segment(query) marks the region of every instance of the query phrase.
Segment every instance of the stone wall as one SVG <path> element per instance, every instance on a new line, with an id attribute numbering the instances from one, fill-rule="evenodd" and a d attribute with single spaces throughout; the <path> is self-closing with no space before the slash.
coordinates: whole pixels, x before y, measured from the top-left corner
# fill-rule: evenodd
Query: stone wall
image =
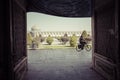
<path id="1" fill-rule="evenodd" d="M 22 77 L 23 79 L 25 73 L 27 69 L 27 59 L 26 44 L 26 0 L 18 0 L 20 1 L 16 0 L 13 0 L 12 5 L 13 6 L 12 9 L 12 26 L 13 24 L 12 29 L 12 36 L 13 42 L 12 40 L 13 45 L 12 48 L 13 46 L 13 51 L 12 55 L 13 55 L 12 59 L 13 67 L 14 80 L 22 80 Z"/>
<path id="2" fill-rule="evenodd" d="M 93 21 L 94 27 L 94 33 L 93 31 L 94 35 L 94 40 L 93 44 L 94 46 L 93 55 L 94 69 L 97 71 L 103 76 L 107 79 L 110 80 L 119 80 L 117 74 L 118 76 L 118 66 L 117 68 L 118 64 L 118 38 L 115 37 L 119 34 L 116 34 L 117 30 L 118 32 L 116 24 L 117 21 L 115 17 L 117 12 L 116 13 L 116 9 L 117 11 L 115 3 L 118 0 L 108 0 L 104 1 L 98 0 L 93 0 L 95 1 L 94 4 L 95 2 L 94 9 L 94 14 L 93 18 L 94 22 Z"/>

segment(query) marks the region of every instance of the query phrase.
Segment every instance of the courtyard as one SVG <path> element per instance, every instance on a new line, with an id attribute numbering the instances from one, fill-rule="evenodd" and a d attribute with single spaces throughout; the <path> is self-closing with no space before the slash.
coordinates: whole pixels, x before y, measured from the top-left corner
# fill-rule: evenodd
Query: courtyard
<path id="1" fill-rule="evenodd" d="M 91 64 L 92 60 L 92 51 L 88 52 L 87 52 L 84 50 L 80 52 L 78 52 L 73 48 L 69 49 L 51 49 L 35 50 L 28 50 L 28 71 L 26 75 L 25 80 L 91 80 L 89 79 L 94 80 L 105 80 L 93 70 L 91 69 L 92 63 Z"/>

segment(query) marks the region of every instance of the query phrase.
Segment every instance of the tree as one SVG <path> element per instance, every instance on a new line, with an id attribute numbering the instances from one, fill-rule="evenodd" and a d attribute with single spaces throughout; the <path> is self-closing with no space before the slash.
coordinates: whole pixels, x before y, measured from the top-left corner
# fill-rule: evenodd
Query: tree
<path id="1" fill-rule="evenodd" d="M 46 40 L 46 41 L 50 46 L 52 44 L 53 40 L 53 38 L 49 35 Z"/>
<path id="2" fill-rule="evenodd" d="M 82 36 L 84 37 L 82 38 L 87 38 L 88 35 L 86 30 L 84 30 L 81 35 Z"/>
<path id="3" fill-rule="evenodd" d="M 70 39 L 70 45 L 71 47 L 75 47 L 77 43 L 77 38 L 75 34 L 73 34 L 73 35 Z"/>
<path id="4" fill-rule="evenodd" d="M 41 33 L 39 36 L 40 39 L 38 40 L 42 43 L 44 40 L 45 42 L 45 38 L 43 37 L 42 37 Z"/>
<path id="5" fill-rule="evenodd" d="M 63 41 L 63 44 L 66 44 L 69 40 L 69 38 L 67 34 L 64 34 L 63 38 L 62 36 L 61 39 L 62 43 Z"/>
<path id="6" fill-rule="evenodd" d="M 87 42 L 90 42 L 92 39 L 89 33 L 88 35 L 87 32 L 84 30 L 81 35 L 82 37 L 83 35 L 83 39 Z"/>
<path id="7" fill-rule="evenodd" d="M 33 41 L 31 34 L 29 33 L 27 33 L 27 44 L 30 45 L 32 44 L 32 39 Z"/>
<path id="8" fill-rule="evenodd" d="M 40 38 L 41 37 L 37 36 L 33 39 L 34 42 L 37 46 L 38 48 L 40 45 Z"/>

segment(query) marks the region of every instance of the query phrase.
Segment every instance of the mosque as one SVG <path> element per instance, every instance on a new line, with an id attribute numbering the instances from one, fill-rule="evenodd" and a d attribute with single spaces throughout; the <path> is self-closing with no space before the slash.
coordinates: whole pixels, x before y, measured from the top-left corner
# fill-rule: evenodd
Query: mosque
<path id="1" fill-rule="evenodd" d="M 35 25 L 36 26 L 32 26 L 31 31 L 27 32 L 29 33 L 30 32 L 33 38 L 34 37 L 39 36 L 40 35 L 44 37 L 48 37 L 49 35 L 53 37 L 64 36 L 64 34 L 68 34 L 66 35 L 71 36 L 74 34 L 77 36 L 80 36 L 82 32 L 83 31 L 41 31 L 40 28 L 41 27 L 39 27 Z M 89 34 L 91 34 L 91 32 L 89 31 L 86 32 Z"/>

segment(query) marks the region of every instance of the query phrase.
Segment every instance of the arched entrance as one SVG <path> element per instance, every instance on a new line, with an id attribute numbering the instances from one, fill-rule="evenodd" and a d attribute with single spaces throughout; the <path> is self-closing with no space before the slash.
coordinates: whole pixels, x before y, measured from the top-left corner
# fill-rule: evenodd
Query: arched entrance
<path id="1" fill-rule="evenodd" d="M 75 48 L 75 47 L 70 46 L 69 42 L 69 40 L 67 44 L 62 44 L 64 43 L 60 42 L 54 37 L 62 36 L 67 33 L 68 37 L 71 38 L 73 34 L 77 35 L 75 37 L 79 38 L 83 30 L 87 30 L 87 34 L 89 34 L 88 30 L 91 31 L 91 18 L 78 18 L 80 19 L 72 18 L 60 17 L 42 14 L 40 13 L 36 13 L 30 12 L 32 13 L 27 13 L 27 22 L 28 26 L 27 26 L 29 30 L 28 29 L 28 33 L 33 32 L 33 34 L 37 36 L 37 33 L 41 32 L 43 33 L 42 37 L 43 37 L 47 38 L 48 36 L 46 35 L 50 35 L 53 39 L 56 39 L 57 41 L 54 40 L 52 44 L 50 45 L 47 44 L 45 40 L 44 43 L 40 43 L 40 47 L 39 47 L 35 49 L 31 49 L 31 47 L 28 48 L 28 69 L 26 79 L 31 80 L 36 79 L 36 80 L 40 79 L 57 80 L 80 80 L 81 78 L 86 80 L 91 78 L 92 80 L 96 80 L 96 78 L 99 78 L 101 80 L 102 78 L 91 69 L 90 69 L 92 65 L 92 50 L 89 52 L 85 50 L 81 50 L 81 52 L 77 52 Z M 53 33 L 59 33 L 54 36 Z M 38 25 L 34 26 L 32 25 L 36 24 Z M 81 26 L 85 26 L 87 28 L 85 28 Z M 32 38 L 34 41 L 34 36 Z M 84 25 L 88 24 L 87 25 L 87 26 Z M 79 33 L 79 35 L 76 34 Z M 46 30 L 43 32 L 42 31 Z M 83 74 L 88 74 L 86 75 Z M 72 19 L 72 23 L 71 21 Z M 45 26 L 46 25 L 48 26 Z M 55 28 L 56 27 L 58 28 Z M 32 29 L 29 29 L 30 28 Z M 63 30 L 65 31 L 62 31 Z"/>
<path id="2" fill-rule="evenodd" d="M 0 23 L 1 29 L 1 34 L 2 38 L 0 41 L 1 48 L 0 51 L 1 51 L 0 56 L 0 64 L 2 65 L 0 68 L 0 76 L 2 75 L 1 79 L 4 79 L 9 80 L 7 79 L 16 80 L 21 80 L 24 74 L 27 69 L 27 62 L 26 47 L 25 42 L 26 44 L 26 12 L 27 12 L 26 8 L 26 4 L 28 3 L 27 7 L 29 11 L 35 10 L 36 11 L 40 10 L 41 11 L 44 13 L 52 14 L 53 15 L 64 16 L 69 17 L 76 16 L 76 17 L 80 16 L 83 17 L 89 14 L 83 14 L 87 12 L 85 11 L 87 10 L 83 8 L 82 10 L 84 11 L 81 16 L 81 14 L 79 15 L 81 9 L 77 8 L 78 5 L 82 2 L 81 0 L 77 1 L 71 0 L 72 1 L 67 1 L 64 4 L 63 2 L 58 1 L 55 2 L 52 0 L 53 2 L 50 2 L 46 1 L 40 0 L 42 4 L 41 5 L 43 6 L 38 7 L 39 3 L 39 1 L 35 2 L 36 5 L 32 5 L 32 0 L 27 1 L 27 2 L 24 0 L 19 1 L 15 0 L 11 0 L 7 1 L 8 0 L 2 0 L 0 4 L 2 4 L 1 5 L 0 9 L 4 11 L 0 13 L 2 23 Z M 103 1 L 97 0 L 92 0 L 94 1 L 92 17 L 93 21 L 93 37 L 94 41 L 93 46 L 94 46 L 93 53 L 93 68 L 101 74 L 108 79 L 117 80 L 119 80 L 120 71 L 119 66 L 120 68 L 120 58 L 118 46 L 119 46 L 119 38 L 118 29 L 119 25 L 118 21 L 119 21 L 118 15 L 119 17 L 118 10 L 119 10 L 118 5 L 118 0 L 108 0 L 101 2 Z M 55 7 L 54 5 L 49 7 L 46 5 L 50 5 L 52 4 L 56 4 L 57 6 L 55 10 L 53 10 L 51 9 Z M 76 5 L 77 3 L 77 6 L 71 9 L 70 10 L 70 6 L 72 6 Z M 59 2 L 62 3 L 63 4 L 62 6 L 58 4 Z M 69 5 L 65 4 L 66 3 L 73 3 Z M 49 8 L 50 10 L 50 11 L 48 10 Z M 88 0 L 84 0 L 86 1 Z M 68 13 L 67 11 L 68 9 Z M 114 47 L 113 45 L 114 43 Z"/>

